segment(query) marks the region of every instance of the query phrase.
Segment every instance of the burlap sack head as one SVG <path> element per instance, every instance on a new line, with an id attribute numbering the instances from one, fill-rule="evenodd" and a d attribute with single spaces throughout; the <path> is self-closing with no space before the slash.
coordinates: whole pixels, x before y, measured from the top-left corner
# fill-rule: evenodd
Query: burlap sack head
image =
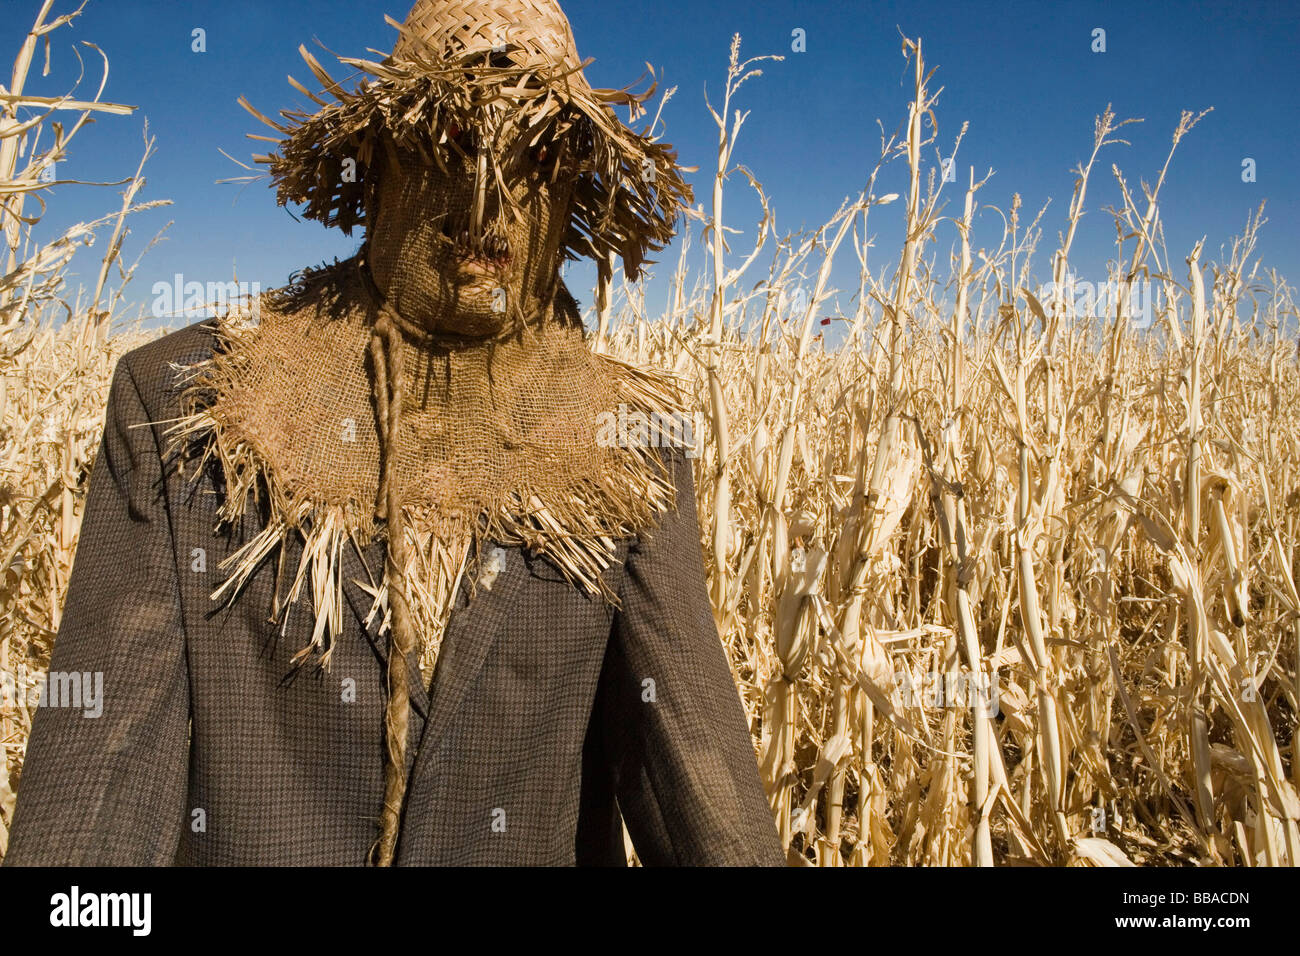
<path id="1" fill-rule="evenodd" d="M 468 155 L 446 162 L 447 171 L 423 162 L 413 150 L 397 147 L 386 154 L 378 175 L 368 222 L 365 258 L 377 286 L 411 334 L 431 333 L 444 343 L 505 337 L 545 312 L 556 287 L 561 260 L 560 245 L 567 224 L 574 188 L 571 180 L 550 181 L 551 166 L 543 148 L 524 153 L 518 166 L 509 170 L 502 187 L 509 190 L 512 203 L 502 203 L 497 196 L 497 184 L 481 182 L 473 142 L 466 142 Z"/>
<path id="2" fill-rule="evenodd" d="M 636 279 L 649 254 L 662 248 L 672 236 L 676 218 L 694 200 L 671 147 L 658 141 L 649 128 L 637 134 L 620 121 L 613 107 L 628 106 L 632 122 L 644 114 L 643 104 L 655 91 L 593 89 L 584 78 L 568 20 L 554 0 L 419 0 L 403 24 L 387 20 L 402 32 L 392 54 L 381 61 L 339 58 L 364 78 L 351 90 L 337 83 L 304 47 L 300 52 L 324 90 L 312 99 L 321 107 L 313 113 L 285 109 L 281 122 L 269 119 L 241 98 L 242 105 L 281 136 L 276 152 L 256 158 L 268 165 L 282 204 L 303 203 L 302 214 L 350 232 L 368 216 L 367 196 L 387 139 L 413 150 L 425 162 L 443 167 L 463 154 L 458 137 L 500 137 L 500 147 L 479 153 L 480 180 L 500 185 L 523 156 L 545 148 L 553 168 L 553 181 L 571 180 L 575 195 L 560 247 L 567 258 L 592 257 L 604 270 L 612 253 L 621 257 L 627 277 Z M 497 198 L 509 205 L 510 191 L 502 187 Z M 507 125 L 521 135 L 505 135 Z"/>

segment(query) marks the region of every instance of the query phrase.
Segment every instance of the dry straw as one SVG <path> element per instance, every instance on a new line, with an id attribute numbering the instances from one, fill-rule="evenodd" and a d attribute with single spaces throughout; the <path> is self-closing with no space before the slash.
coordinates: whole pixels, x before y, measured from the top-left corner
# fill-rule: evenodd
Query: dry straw
<path id="1" fill-rule="evenodd" d="M 117 184 L 96 184 L 62 178 L 58 172 L 76 136 L 98 116 L 129 116 L 135 107 L 103 101 L 109 65 L 104 57 L 98 85 L 91 95 L 39 96 L 26 91 L 40 47 L 82 11 L 52 16 L 53 0 L 44 0 L 17 53 L 8 85 L 0 99 L 0 264 L 0 856 L 4 854 L 35 696 L 59 622 L 77 539 L 86 482 L 101 437 L 104 409 L 113 370 L 119 355 L 148 339 L 136 322 L 123 325 L 127 287 L 140 261 L 125 262 L 120 253 L 129 215 L 171 203 L 137 200 L 144 183 L 142 170 L 154 147 L 147 135 L 136 173 Z M 31 238 L 48 208 L 42 193 L 59 185 L 122 185 L 117 211 L 91 222 L 78 222 L 41 244 Z M 68 298 L 69 267 L 75 254 L 106 233 L 93 286 Z M 47 44 L 42 68 L 48 71 L 51 53 Z"/>

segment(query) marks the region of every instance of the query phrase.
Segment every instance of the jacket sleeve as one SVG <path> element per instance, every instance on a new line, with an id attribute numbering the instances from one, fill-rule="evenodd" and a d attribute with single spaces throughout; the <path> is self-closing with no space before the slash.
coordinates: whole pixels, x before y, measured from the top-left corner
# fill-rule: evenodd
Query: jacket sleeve
<path id="1" fill-rule="evenodd" d="M 100 453 L 92 468 L 81 531 L 62 619 L 53 648 L 50 673 L 35 715 L 20 781 L 6 865 L 167 865 L 174 861 L 185 813 L 190 711 L 187 669 L 176 560 L 163 481 L 161 448 L 126 357 L 114 371 Z"/>
<path id="2" fill-rule="evenodd" d="M 655 529 L 630 546 L 597 699 L 597 713 L 613 790 L 639 859 L 646 865 L 785 865 L 784 855 L 760 779 L 750 731 L 715 624 L 706 586 L 690 460 L 675 450 L 664 457 L 674 476 L 677 505 Z"/>

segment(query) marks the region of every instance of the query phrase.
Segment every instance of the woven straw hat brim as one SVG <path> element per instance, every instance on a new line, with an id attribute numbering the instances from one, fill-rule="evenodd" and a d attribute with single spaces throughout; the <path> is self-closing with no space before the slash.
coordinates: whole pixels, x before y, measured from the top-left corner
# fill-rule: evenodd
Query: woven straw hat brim
<path id="1" fill-rule="evenodd" d="M 645 91 L 592 89 L 580 72 L 585 63 L 573 63 L 576 53 L 542 65 L 535 56 L 526 64 L 483 65 L 483 50 L 438 51 L 405 30 L 396 52 L 382 62 L 356 58 L 337 58 L 362 77 L 353 90 L 336 82 L 304 46 L 299 51 L 324 91 L 316 96 L 291 77 L 291 84 L 321 108 L 315 112 L 281 110 L 282 123 L 269 119 L 240 97 L 241 106 L 279 133 L 279 137 L 253 136 L 279 145 L 273 153 L 255 157 L 269 168 L 280 205 L 303 204 L 303 215 L 348 233 L 365 222 L 366 173 L 377 159 L 385 137 L 440 164 L 455 150 L 444 132 L 451 123 L 463 129 L 482 129 L 492 111 L 508 103 L 515 118 L 526 118 L 527 135 L 516 147 L 577 136 L 587 139 L 587 156 L 573 170 L 575 189 L 572 217 L 561 246 L 566 258 L 591 257 L 603 263 L 611 252 L 620 255 L 628 278 L 637 277 L 648 254 L 662 249 L 673 236 L 677 217 L 694 201 L 691 188 L 682 178 L 673 147 L 627 128 L 614 112 L 614 105 L 626 105 L 636 116 L 656 86 Z"/>

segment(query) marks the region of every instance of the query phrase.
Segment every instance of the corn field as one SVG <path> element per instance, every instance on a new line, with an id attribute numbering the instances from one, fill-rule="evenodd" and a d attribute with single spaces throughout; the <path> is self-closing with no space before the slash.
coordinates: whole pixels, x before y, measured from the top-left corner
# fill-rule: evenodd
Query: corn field
<path id="1" fill-rule="evenodd" d="M 1118 238 L 1108 277 L 1119 291 L 1099 319 L 1070 292 L 1071 250 L 1089 196 L 1125 123 L 1107 110 L 1096 119 L 1089 158 L 1079 165 L 1057 248 L 1042 248 L 1043 225 L 1013 201 L 1000 236 L 974 237 L 980 180 L 944 184 L 935 163 L 937 104 L 919 39 L 902 44 L 914 80 L 904 119 L 861 194 L 815 232 L 776 236 L 769 196 L 746 174 L 763 210 L 746 251 L 728 249 L 723 187 L 736 182 L 740 87 L 771 57 L 742 60 L 737 36 L 728 63 L 713 186 L 684 232 L 664 314 L 649 316 L 642 287 L 601 282 L 594 299 L 595 348 L 677 371 L 707 424 L 696 463 L 698 510 L 715 617 L 746 707 L 776 824 L 794 865 L 1294 865 L 1300 857 L 1296 716 L 1300 711 L 1300 390 L 1293 290 L 1254 256 L 1264 213 L 1254 212 L 1224 262 L 1203 261 L 1203 249 L 1166 250 L 1158 200 L 1165 175 L 1201 116 L 1185 113 L 1153 183 L 1135 191 L 1113 166 L 1125 202 L 1112 212 Z M 18 59 L 0 123 L 0 171 L 8 260 L 0 285 L 0 678 L 32 680 L 47 662 L 75 549 L 81 495 L 96 452 L 113 362 L 151 332 L 118 329 L 132 269 L 120 261 L 120 236 L 144 179 L 138 168 L 116 213 L 35 249 L 21 208 L 70 137 L 62 128 L 48 143 L 54 112 L 126 111 L 95 100 L 25 101 L 20 97 L 37 39 L 67 18 L 46 21 L 48 1 Z M 0 853 L 3 849 L 31 715 L 20 694 L 0 709 Z M 77 243 L 111 229 L 98 288 L 68 303 L 61 273 Z M 857 258 L 856 310 L 823 332 L 835 262 Z M 880 262 L 868 238 L 884 216 L 905 228 L 897 254 Z M 875 195 L 876 174 L 893 163 L 906 169 L 907 193 Z M 687 267 L 693 240 L 703 243 L 708 269 L 697 275 Z M 1144 328 L 1130 289 L 1149 288 Z"/>

